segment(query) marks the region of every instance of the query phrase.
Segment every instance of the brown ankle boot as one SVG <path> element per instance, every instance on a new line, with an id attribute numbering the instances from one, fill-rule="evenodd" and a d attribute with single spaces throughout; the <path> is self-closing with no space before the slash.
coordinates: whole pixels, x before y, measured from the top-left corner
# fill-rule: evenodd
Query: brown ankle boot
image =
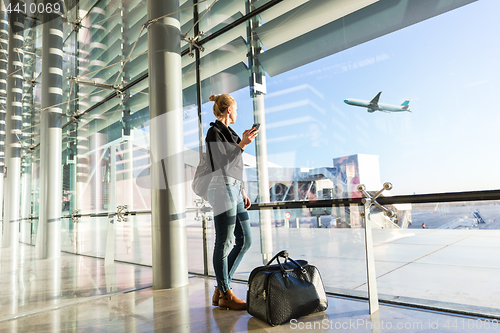
<path id="1" fill-rule="evenodd" d="M 215 290 L 212 298 L 212 305 L 214 306 L 218 306 L 219 302 L 220 292 L 217 286 L 215 286 Z"/>
<path id="2" fill-rule="evenodd" d="M 235 310 L 246 310 L 246 302 L 236 297 L 233 292 L 230 288 L 226 293 L 220 292 L 220 296 L 218 305 L 220 309 Z"/>

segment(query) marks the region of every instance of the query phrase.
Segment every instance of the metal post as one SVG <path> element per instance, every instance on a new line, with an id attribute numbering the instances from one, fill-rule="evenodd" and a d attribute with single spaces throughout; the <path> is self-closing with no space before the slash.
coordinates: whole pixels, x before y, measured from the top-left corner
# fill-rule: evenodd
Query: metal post
<path id="1" fill-rule="evenodd" d="M 296 228 L 300 228 L 300 222 L 298 217 L 296 217 L 295 220 Z"/>
<path id="2" fill-rule="evenodd" d="M 39 216 L 39 202 L 35 198 L 38 192 L 40 187 L 39 170 L 38 165 L 39 167 L 39 155 L 34 153 L 33 152 L 31 160 L 31 171 L 32 169 L 31 178 L 31 201 L 30 199 L 31 204 L 30 215 L 33 216 Z M 28 244 L 33 245 L 35 244 L 35 239 L 34 241 L 33 236 L 35 225 L 38 225 L 38 221 L 30 219 L 28 229 L 29 229 Z"/>
<path id="3" fill-rule="evenodd" d="M 188 284 L 187 253 L 187 240 L 185 222 L 186 217 L 183 148 L 184 144 L 183 132 L 182 84 L 180 43 L 179 0 L 148 0 L 147 7 L 149 25 L 148 30 L 148 41 L 149 95 L 151 170 L 151 188 L 153 275 L 153 289 L 161 289 L 181 287 Z M 171 13 L 176 13 L 152 22 L 150 21 Z"/>
<path id="4" fill-rule="evenodd" d="M 4 176 L 5 156 L 5 130 L 7 87 L 7 82 L 6 78 L 7 74 L 8 60 L 8 18 L 5 6 L 5 2 L 0 2 L 0 221 L 3 223 Z"/>
<path id="5" fill-rule="evenodd" d="M 370 216 L 370 207 L 372 204 L 384 211 L 384 214 L 390 218 L 396 214 L 393 211 L 379 204 L 376 200 L 382 193 L 385 190 L 392 190 L 392 184 L 387 182 L 383 184 L 383 189 L 378 192 L 372 197 L 366 190 L 365 186 L 361 184 L 357 186 L 357 190 L 361 192 L 364 196 L 363 202 L 364 204 L 364 210 L 360 215 L 365 219 L 365 245 L 366 253 L 367 275 L 368 284 L 369 310 L 371 315 L 379 309 L 378 296 L 375 266 L 375 260 L 373 251 L 372 228 L 371 229 L 372 222 Z"/>
<path id="6" fill-rule="evenodd" d="M 20 214 L 21 218 L 20 225 L 20 236 L 21 242 L 29 244 L 30 239 L 29 238 L 31 223 L 28 219 L 31 213 L 31 173 L 30 175 L 31 167 L 31 156 L 25 156 L 22 160 L 22 167 L 21 184 L 22 188 L 21 193 L 21 209 Z"/>
<path id="7" fill-rule="evenodd" d="M 70 141 L 70 146 L 72 153 L 72 159 L 73 163 L 70 169 L 71 176 L 70 179 L 71 198 L 70 203 L 70 213 L 78 208 L 78 173 L 79 169 L 78 160 L 78 134 L 79 132 L 77 123 L 73 123 L 68 127 L 68 137 L 73 137 Z M 73 105 L 72 112 L 68 112 L 75 116 L 79 111 L 79 100 L 75 100 L 77 96 L 79 96 L 79 84 L 73 84 L 73 96 L 67 97 L 71 100 L 74 100 L 72 104 Z M 76 29 L 74 36 L 74 54 L 79 54 L 80 44 L 79 29 Z M 79 78 L 80 57 L 75 57 L 73 71 L 74 69 L 74 76 Z M 77 18 L 79 16 L 79 2 L 77 2 L 74 10 Z M 69 224 L 71 228 L 75 227 L 70 219 Z"/>
<path id="8" fill-rule="evenodd" d="M 33 42 L 33 36 L 36 31 L 33 27 L 34 19 L 27 17 L 25 23 L 27 31 L 25 43 L 25 49 L 26 53 L 24 57 L 25 66 L 23 71 L 24 75 L 23 90 L 22 138 L 21 181 L 21 209 L 20 214 L 21 220 L 20 222 L 21 242 L 26 243 L 30 243 L 30 234 L 31 224 L 28 219 L 31 212 L 31 155 L 32 151 L 29 150 L 31 140 L 34 132 L 32 126 L 34 93 L 35 83 L 34 71 L 35 57 L 35 46 Z"/>
<path id="9" fill-rule="evenodd" d="M 40 129 L 41 136 L 40 153 L 40 176 L 41 180 L 40 193 L 40 213 L 37 238 L 37 254 L 39 259 L 60 257 L 61 243 L 62 184 L 61 180 L 62 168 L 62 125 L 62 80 L 63 72 L 62 67 L 63 53 L 62 49 L 63 37 L 62 16 L 56 16 L 43 24 L 42 48 L 42 105 Z"/>
<path id="10" fill-rule="evenodd" d="M 122 204 L 126 204 L 129 210 L 134 210 L 134 187 L 133 164 L 133 129 L 129 122 L 124 122 L 122 131 L 123 149 L 122 154 L 123 158 L 124 174 L 123 186 L 124 186 L 123 195 L 124 201 Z M 126 31 L 131 23 L 126 21 L 127 15 L 125 14 L 130 12 L 128 0 L 122 0 L 121 4 L 122 6 L 122 31 Z M 126 34 L 122 32 L 122 59 L 127 58 L 130 47 L 134 41 L 129 40 Z M 132 113 L 128 102 L 128 98 L 124 99 L 125 95 L 122 97 L 123 111 L 123 118 L 126 119 Z M 122 82 L 130 82 L 131 78 L 127 70 L 128 68 L 126 65 L 122 73 Z M 126 94 L 130 94 L 130 92 L 124 92 Z M 135 219 L 131 223 L 133 226 Z"/>
<path id="11" fill-rule="evenodd" d="M 253 99 L 254 117 L 254 123 L 261 123 L 259 134 L 256 138 L 256 165 L 258 181 L 259 197 L 259 202 L 270 202 L 268 166 L 267 155 L 267 149 L 266 126 L 265 116 L 264 95 L 266 91 L 265 78 L 265 73 L 258 60 L 258 55 L 263 49 L 255 29 L 260 25 L 259 19 L 256 15 L 247 21 L 248 59 L 250 71 L 250 92 Z M 263 262 L 265 265 L 273 256 L 271 220 L 271 211 L 267 209 L 260 210 L 260 224 L 261 250 Z M 255 0 L 246 0 L 246 12 L 249 13 L 255 9 Z"/>
<path id="12" fill-rule="evenodd" d="M 321 220 L 321 216 L 317 216 L 317 228 L 321 228 L 322 227 Z"/>
<path id="13" fill-rule="evenodd" d="M 195 59 L 197 99 L 198 121 L 199 154 L 201 160 L 203 152 L 203 144 L 204 140 L 203 129 L 202 102 L 201 78 L 200 73 L 200 50 L 197 48 L 195 48 Z M 208 275 L 209 271 L 208 247 L 207 224 L 207 220 L 204 214 L 202 214 L 202 226 L 203 248 L 204 275 Z M 198 22 L 198 7 L 194 5 L 193 10 L 193 22 Z M 194 27 L 194 36 L 197 36 L 199 33 L 199 24 L 197 23 Z M 197 4 L 198 0 L 193 0 L 193 3 Z"/>
<path id="14" fill-rule="evenodd" d="M 20 141 L 22 114 L 22 80 L 23 52 L 21 49 L 23 45 L 24 13 L 20 12 L 12 11 L 9 16 L 9 25 L 8 56 L 9 60 L 8 65 L 7 94 L 6 135 L 5 143 L 6 151 L 5 157 L 7 169 L 6 186 L 7 193 L 5 203 L 5 215 L 3 227 L 3 242 L 2 246 L 5 248 L 12 247 L 17 251 L 19 240 L 19 220 L 20 198 L 21 145 Z M 13 1 L 11 6 L 14 6 L 21 3 L 18 1 Z"/>
<path id="15" fill-rule="evenodd" d="M 379 309 L 378 296 L 376 276 L 375 267 L 375 262 L 373 250 L 372 230 L 371 226 L 370 211 L 371 199 L 365 197 L 364 202 L 365 234 L 365 246 L 366 254 L 367 276 L 368 285 L 369 307 L 369 313 L 372 314 Z"/>

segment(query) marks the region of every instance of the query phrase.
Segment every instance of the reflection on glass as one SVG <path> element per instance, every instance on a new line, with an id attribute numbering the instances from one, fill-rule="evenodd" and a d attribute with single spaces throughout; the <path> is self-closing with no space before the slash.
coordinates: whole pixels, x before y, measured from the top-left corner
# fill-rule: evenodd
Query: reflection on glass
<path id="1" fill-rule="evenodd" d="M 76 165 L 77 157 L 77 129 L 76 124 L 70 124 L 64 129 L 62 139 L 63 143 L 62 158 L 62 168 L 63 172 L 62 187 L 62 215 L 64 216 L 71 215 L 74 209 L 76 209 L 76 173 L 78 166 Z"/>
<path id="2" fill-rule="evenodd" d="M 411 204 L 411 221 L 408 228 L 396 229 L 384 229 L 378 228 L 373 230 L 375 245 L 375 257 L 377 268 L 379 296 L 385 299 L 392 299 L 396 294 L 401 302 L 420 304 L 432 304 L 436 306 L 462 310 L 464 305 L 471 311 L 482 313 L 497 313 L 500 308 L 500 301 L 491 295 L 496 294 L 498 288 L 492 282 L 498 277 L 496 272 L 500 266 L 500 262 L 496 255 L 500 236 L 499 201 L 477 201 L 475 202 L 464 202 L 421 204 Z"/>
<path id="3" fill-rule="evenodd" d="M 151 227 L 151 219 L 150 215 L 139 215 L 137 216 L 129 216 L 126 222 L 115 222 L 115 258 L 118 260 L 146 265 L 152 265 Z"/>
<path id="4" fill-rule="evenodd" d="M 33 153 L 31 160 L 31 166 L 32 170 L 31 175 L 31 214 L 34 219 L 31 219 L 31 227 L 30 234 L 31 232 L 30 244 L 34 245 L 38 228 L 39 207 L 40 187 L 40 148 L 36 148 Z"/>
<path id="5" fill-rule="evenodd" d="M 246 2 L 245 0 L 221 0 L 217 1 L 209 0 L 198 5 L 198 14 L 201 19 L 199 23 L 200 29 L 208 35 L 223 28 L 232 23 L 246 14 L 246 10 L 245 6 Z M 193 25 L 193 21 L 189 19 L 183 26 L 184 29 Z M 182 20 L 180 24 L 183 24 Z"/>

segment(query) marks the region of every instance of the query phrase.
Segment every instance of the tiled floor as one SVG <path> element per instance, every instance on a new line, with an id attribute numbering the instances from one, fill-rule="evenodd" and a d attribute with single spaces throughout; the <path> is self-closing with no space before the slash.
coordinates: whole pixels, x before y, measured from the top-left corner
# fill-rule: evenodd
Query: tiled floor
<path id="1" fill-rule="evenodd" d="M 51 300 L 46 300 L 47 306 L 36 313 L 13 320 L 0 322 L 0 332 L 170 332 L 291 332 L 298 331 L 321 332 L 333 331 L 340 332 L 459 332 L 500 331 L 498 323 L 470 318 L 460 317 L 399 307 L 383 306 L 373 315 L 368 315 L 368 302 L 333 297 L 329 297 L 329 306 L 327 310 L 274 328 L 251 316 L 245 311 L 234 311 L 220 310 L 210 304 L 214 283 L 213 279 L 191 276 L 188 286 L 176 289 L 154 291 L 148 288 L 133 292 L 115 294 L 109 297 L 100 297 L 96 299 L 81 297 L 74 303 L 62 304 L 60 308 L 52 310 L 48 309 Z M 237 295 L 244 297 L 247 285 L 240 283 L 233 283 L 233 289 Z"/>
<path id="2" fill-rule="evenodd" d="M 19 244 L 18 255 L 13 257 L 13 248 L 0 248 L 0 321 L 7 320 L 70 305 L 77 304 L 83 301 L 95 300 L 106 296 L 151 286 L 152 276 L 152 268 L 128 264 L 115 263 L 114 265 L 104 266 L 104 260 L 64 253 L 57 259 L 36 260 L 33 246 Z"/>
<path id="3" fill-rule="evenodd" d="M 0 249 L 0 332 L 142 332 L 159 331 L 170 332 L 295 331 L 300 328 L 311 331 L 372 332 L 431 332 L 442 331 L 458 332 L 499 331 L 500 326 L 487 321 L 385 305 L 375 315 L 369 316 L 367 302 L 331 297 L 327 311 L 301 319 L 297 322 L 273 328 L 244 312 L 223 311 L 211 306 L 214 280 L 191 275 L 189 286 L 172 290 L 154 291 L 150 287 L 152 283 L 152 268 L 122 263 L 104 266 L 104 260 L 64 253 L 60 259 L 35 260 L 33 246 L 21 244 L 15 257 L 11 249 Z M 374 230 L 376 269 L 379 294 L 384 299 L 408 299 L 445 307 L 452 303 L 468 311 L 474 306 L 477 314 L 489 307 L 497 315 L 500 308 L 499 294 L 500 266 L 498 255 L 500 231 L 494 230 Z M 291 229 L 273 229 L 273 251 L 288 249 L 292 257 L 298 259 L 305 258 L 320 269 L 327 290 L 366 296 L 366 274 L 364 256 L 363 230 Z M 237 271 L 235 278 L 246 279 L 253 268 L 262 265 L 258 228 L 252 228 L 254 242 Z M 201 229 L 188 228 L 190 271 L 202 270 Z M 246 293 L 246 284 L 232 283 L 236 294 L 243 298 Z"/>

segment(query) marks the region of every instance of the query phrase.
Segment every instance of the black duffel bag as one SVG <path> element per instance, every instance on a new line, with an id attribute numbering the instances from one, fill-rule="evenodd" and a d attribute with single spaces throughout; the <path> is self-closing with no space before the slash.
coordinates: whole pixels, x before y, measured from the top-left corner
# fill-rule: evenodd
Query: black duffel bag
<path id="1" fill-rule="evenodd" d="M 315 266 L 309 265 L 307 261 L 303 260 L 294 260 L 288 257 L 287 251 L 281 251 L 272 258 L 266 266 L 257 267 L 251 272 L 248 283 L 247 300 L 247 310 L 251 315 L 264 321 L 273 326 L 282 324 L 294 319 L 314 313 L 323 311 L 327 309 L 328 303 L 319 271 Z M 285 258 L 282 264 L 279 259 L 280 257 Z M 276 258 L 277 264 L 270 265 Z"/>

